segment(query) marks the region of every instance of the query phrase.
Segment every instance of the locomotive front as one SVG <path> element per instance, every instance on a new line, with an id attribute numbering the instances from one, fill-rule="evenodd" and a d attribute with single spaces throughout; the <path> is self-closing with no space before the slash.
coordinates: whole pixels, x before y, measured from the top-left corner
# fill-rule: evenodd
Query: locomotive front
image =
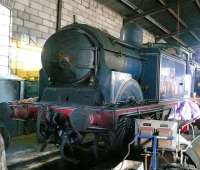
<path id="1" fill-rule="evenodd" d="M 47 76 L 46 82 L 47 86 L 43 87 L 42 96 L 43 96 L 41 100 L 46 101 L 53 101 L 58 102 L 58 99 L 65 103 L 71 103 L 91 105 L 101 105 L 105 103 L 116 103 L 129 100 L 130 98 L 139 100 L 143 99 L 141 89 L 137 81 L 140 77 L 142 68 L 142 63 L 136 47 L 132 46 L 97 29 L 83 24 L 73 24 L 63 28 L 63 29 L 51 36 L 45 43 L 42 54 L 42 63 L 43 69 Z M 81 97 L 83 98 L 74 97 L 78 90 Z M 52 100 L 50 96 L 55 96 Z M 83 103 L 80 101 L 86 101 Z"/>
<path id="2" fill-rule="evenodd" d="M 41 110 L 37 118 L 37 133 L 40 140 L 50 140 L 54 136 L 54 143 L 58 143 L 61 148 L 61 156 L 66 159 L 73 157 L 71 151 L 73 147 L 80 146 L 88 148 L 88 145 L 83 142 L 87 137 L 89 133 L 95 136 L 97 131 L 99 136 L 103 135 L 105 145 L 110 146 L 106 141 L 110 141 L 109 134 L 105 137 L 106 129 L 113 129 L 115 125 L 113 120 L 114 112 L 110 110 L 102 111 L 106 104 L 116 104 L 122 102 L 127 102 L 130 100 L 135 100 L 139 101 L 143 100 L 143 94 L 138 81 L 141 77 L 142 65 L 142 61 L 138 51 L 138 42 L 134 38 L 138 36 L 132 35 L 133 39 L 125 33 L 129 33 L 125 29 L 122 33 L 122 38 L 124 41 L 117 39 L 106 33 L 100 30 L 90 26 L 81 24 L 73 24 L 65 27 L 51 36 L 45 43 L 42 53 L 42 64 L 43 68 L 40 77 L 40 102 L 47 104 Z M 97 139 L 92 138 L 92 141 L 98 141 Z M 46 126 L 50 127 L 45 131 Z M 128 42 L 134 40 L 132 44 Z M 142 31 L 136 27 L 138 31 Z"/>
<path id="3" fill-rule="evenodd" d="M 91 76 L 94 63 L 94 50 L 95 46 L 94 42 L 87 34 L 87 33 L 80 30 L 71 28 L 66 28 L 51 36 L 47 41 L 44 46 L 42 54 L 42 63 L 43 67 L 47 73 L 50 78 L 52 82 L 69 84 L 72 83 L 83 82 Z"/>

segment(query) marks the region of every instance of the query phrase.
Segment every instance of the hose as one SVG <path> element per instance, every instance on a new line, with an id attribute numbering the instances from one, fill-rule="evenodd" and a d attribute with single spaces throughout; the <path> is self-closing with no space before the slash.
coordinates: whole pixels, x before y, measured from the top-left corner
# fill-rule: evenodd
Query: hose
<path id="1" fill-rule="evenodd" d="M 121 166 L 119 170 L 122 170 L 124 163 L 124 162 L 130 154 L 131 148 L 130 148 L 133 143 L 134 145 L 135 140 L 136 140 L 138 135 L 136 135 L 132 141 L 128 144 L 128 151 L 124 158 L 123 158 Z"/>

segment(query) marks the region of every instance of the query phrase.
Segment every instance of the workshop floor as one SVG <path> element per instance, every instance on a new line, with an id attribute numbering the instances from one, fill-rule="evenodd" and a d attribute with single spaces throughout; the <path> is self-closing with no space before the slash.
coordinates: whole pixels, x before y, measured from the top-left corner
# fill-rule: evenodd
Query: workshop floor
<path id="1" fill-rule="evenodd" d="M 43 152 L 39 152 L 42 146 L 37 142 L 36 135 L 34 134 L 29 134 L 31 135 L 26 135 L 17 137 L 12 139 L 9 147 L 6 152 L 7 160 L 7 165 L 9 170 L 25 170 L 29 169 L 40 170 L 56 170 L 54 169 L 61 170 L 105 170 L 110 169 L 115 166 L 116 166 L 117 162 L 114 158 L 113 161 L 110 160 L 105 157 L 103 158 L 103 162 L 96 163 L 94 164 L 93 162 L 79 165 L 75 165 L 62 160 L 59 153 L 58 148 L 53 145 L 49 145 Z M 105 161 L 108 160 L 110 161 Z"/>
<path id="2" fill-rule="evenodd" d="M 53 161 L 60 158 L 58 150 L 55 146 L 51 145 L 46 148 L 43 152 L 40 152 L 41 146 L 37 141 L 36 136 L 35 134 L 31 134 L 29 135 L 25 135 L 13 138 L 10 145 L 6 151 L 7 163 L 8 169 L 14 170 L 21 169 L 19 170 L 26 169 L 36 166 L 34 167 L 40 166 L 40 164 L 44 164 L 45 162 L 43 161 L 46 161 L 51 158 L 55 158 L 51 161 Z M 35 163 L 35 165 L 32 164 Z"/>
<path id="3" fill-rule="evenodd" d="M 79 169 L 84 170 L 110 170 L 118 164 L 115 161 L 111 162 L 110 160 L 102 163 L 102 162 L 92 166 L 86 165 L 79 165 L 79 166 L 68 163 L 67 163 L 64 161 L 60 159 L 44 165 L 39 168 L 35 169 L 36 170 L 53 170 L 57 169 L 58 170 L 81 170 Z"/>
<path id="4" fill-rule="evenodd" d="M 98 162 L 88 162 L 80 165 L 75 165 L 68 162 L 62 160 L 58 149 L 55 145 L 48 145 L 48 146 L 43 152 L 39 152 L 42 146 L 37 142 L 36 135 L 34 134 L 29 134 L 31 135 L 26 135 L 17 137 L 12 139 L 11 144 L 7 151 L 6 152 L 7 156 L 7 160 L 8 170 L 26 170 L 30 169 L 39 170 L 77 170 L 109 170 L 116 166 L 122 159 L 116 158 L 112 155 L 107 154 L 101 157 L 102 159 Z M 200 132 L 199 130 L 195 130 L 195 135 L 199 134 Z M 130 158 L 133 158 L 133 155 L 130 155 Z M 190 134 L 189 137 L 191 138 Z"/>

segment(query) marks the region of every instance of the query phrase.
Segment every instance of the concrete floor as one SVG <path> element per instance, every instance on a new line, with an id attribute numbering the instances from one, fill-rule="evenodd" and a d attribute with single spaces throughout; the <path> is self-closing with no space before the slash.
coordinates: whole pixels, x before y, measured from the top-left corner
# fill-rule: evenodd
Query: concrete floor
<path id="1" fill-rule="evenodd" d="M 42 145 L 38 144 L 37 139 L 35 134 L 29 134 L 31 135 L 26 135 L 17 137 L 12 139 L 11 143 L 7 151 L 6 152 L 8 169 L 11 170 L 26 170 L 32 168 L 30 169 L 41 170 L 94 170 L 105 170 L 110 169 L 114 167 L 118 164 L 118 160 L 113 159 L 112 158 L 113 162 L 111 162 L 110 158 L 107 154 L 102 156 L 102 159 L 98 162 L 91 161 L 87 160 L 80 165 L 75 165 L 62 160 L 59 153 L 58 148 L 54 145 L 48 145 L 48 147 L 42 152 L 40 152 L 41 146 Z"/>
<path id="2" fill-rule="evenodd" d="M 106 162 L 100 162 L 95 165 L 90 166 L 89 164 L 85 165 L 81 164 L 83 165 L 75 165 L 68 163 L 64 162 L 66 161 L 61 160 L 58 160 L 54 161 L 50 163 L 46 164 L 43 166 L 39 168 L 33 169 L 36 170 L 109 170 L 116 166 L 118 164 L 115 161 L 111 162 L 110 161 L 110 160 Z"/>
<path id="3" fill-rule="evenodd" d="M 38 144 L 35 133 L 34 134 L 22 136 L 12 139 L 12 142 L 10 146 L 6 152 L 7 156 L 7 161 L 8 169 L 11 170 L 26 170 L 32 168 L 30 169 L 39 170 L 93 170 L 109 170 L 116 166 L 122 159 L 115 155 L 112 155 L 108 153 L 104 155 L 101 156 L 101 160 L 97 162 L 86 160 L 80 165 L 75 165 L 68 162 L 62 160 L 58 149 L 55 145 L 50 145 L 42 152 L 40 152 L 41 145 Z M 196 130 L 196 136 L 199 131 Z M 130 155 L 130 158 L 133 158 L 133 155 Z"/>
<path id="4" fill-rule="evenodd" d="M 29 167 L 40 166 L 40 161 L 42 164 L 46 161 L 51 158 L 54 160 L 60 159 L 60 154 L 59 156 L 58 148 L 53 145 L 49 145 L 44 151 L 40 152 L 41 146 L 42 145 L 38 144 L 37 139 L 35 134 L 31 134 L 29 135 L 19 136 L 12 139 L 11 142 L 11 143 L 7 150 L 6 149 L 7 165 L 9 170 L 18 170 L 28 169 Z"/>

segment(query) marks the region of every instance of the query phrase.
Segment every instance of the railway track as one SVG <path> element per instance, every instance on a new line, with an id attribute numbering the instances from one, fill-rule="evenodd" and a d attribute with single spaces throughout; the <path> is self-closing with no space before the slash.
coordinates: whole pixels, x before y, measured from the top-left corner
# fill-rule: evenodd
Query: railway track
<path id="1" fill-rule="evenodd" d="M 7 166 L 9 170 L 27 170 L 36 169 L 41 167 L 45 165 L 55 161 L 61 159 L 60 155 L 58 150 L 53 150 L 55 151 L 50 151 L 42 153 L 39 153 L 31 155 L 27 154 L 29 155 L 22 157 L 22 156 L 19 158 L 15 158 L 15 160 L 8 162 Z"/>

